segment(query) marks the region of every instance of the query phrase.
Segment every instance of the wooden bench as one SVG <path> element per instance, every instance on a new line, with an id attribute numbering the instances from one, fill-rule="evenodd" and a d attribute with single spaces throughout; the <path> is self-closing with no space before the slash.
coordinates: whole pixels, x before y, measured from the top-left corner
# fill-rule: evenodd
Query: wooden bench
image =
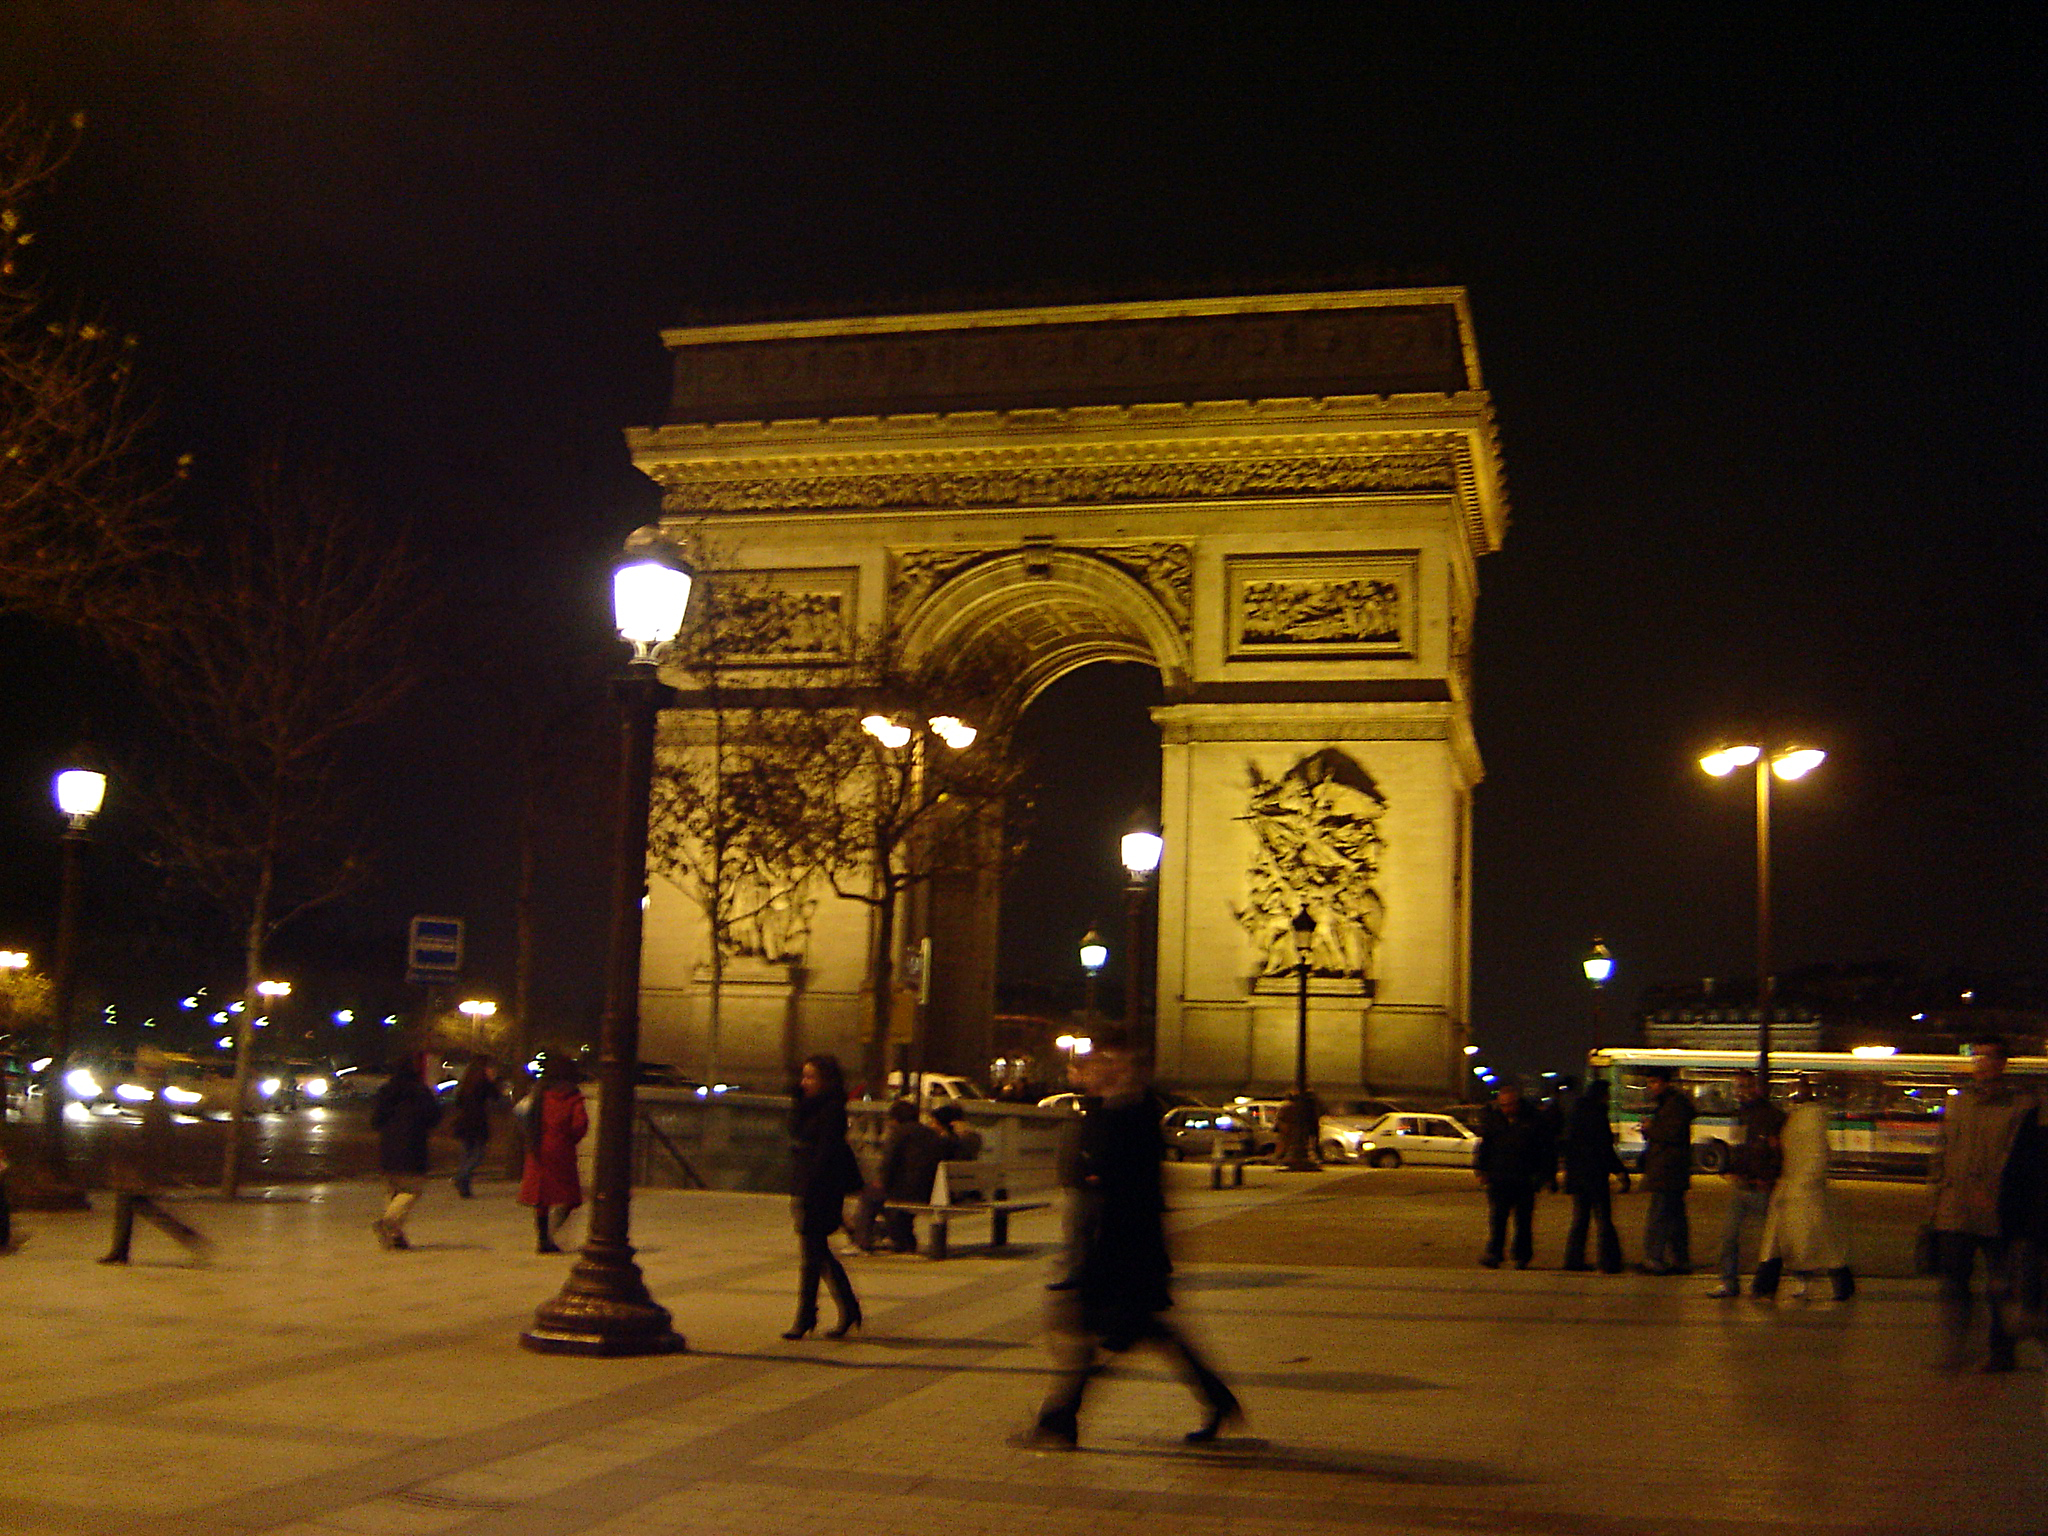
<path id="1" fill-rule="evenodd" d="M 926 1216 L 928 1225 L 926 1257 L 943 1261 L 949 1254 L 949 1224 L 954 1220 L 985 1216 L 991 1221 L 989 1248 L 1007 1247 L 1009 1216 L 1014 1212 L 1048 1208 L 1050 1200 L 1008 1199 L 1006 1168 L 1000 1163 L 985 1160 L 972 1162 L 948 1161 L 939 1163 L 929 1203 L 886 1201 L 883 1209 Z"/>

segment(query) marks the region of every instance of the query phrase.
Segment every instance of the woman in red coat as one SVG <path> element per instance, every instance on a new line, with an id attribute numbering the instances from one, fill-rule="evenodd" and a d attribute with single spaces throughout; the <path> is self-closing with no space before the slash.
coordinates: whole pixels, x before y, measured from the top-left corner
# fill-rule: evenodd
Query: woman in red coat
<path id="1" fill-rule="evenodd" d="M 537 1091 L 539 1102 L 532 1114 L 521 1116 L 529 1140 L 519 1201 L 534 1208 L 538 1253 L 557 1253 L 562 1251 L 553 1238 L 582 1199 L 577 1159 L 578 1144 L 587 1131 L 589 1122 L 578 1069 L 566 1059 L 550 1058 Z"/>

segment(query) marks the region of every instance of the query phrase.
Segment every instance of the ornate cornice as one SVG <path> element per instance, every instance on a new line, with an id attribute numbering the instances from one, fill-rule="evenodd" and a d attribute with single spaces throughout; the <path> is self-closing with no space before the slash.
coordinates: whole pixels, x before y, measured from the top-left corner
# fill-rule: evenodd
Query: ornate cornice
<path id="1" fill-rule="evenodd" d="M 1328 493 L 1443 491 L 1458 489 L 1461 457 L 1470 457 L 1463 433 L 1347 434 L 1340 438 L 1218 439 L 1165 443 L 776 456 L 743 464 L 685 459 L 643 466 L 666 491 L 665 508 L 670 514 L 918 507 L 948 509 L 1283 497 Z"/>

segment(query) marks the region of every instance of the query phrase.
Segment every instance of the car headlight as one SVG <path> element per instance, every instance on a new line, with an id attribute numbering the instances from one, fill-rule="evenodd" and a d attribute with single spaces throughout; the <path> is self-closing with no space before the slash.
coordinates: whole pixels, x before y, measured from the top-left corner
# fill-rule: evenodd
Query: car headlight
<path id="1" fill-rule="evenodd" d="M 150 1089 L 140 1085 L 128 1083 L 115 1085 L 113 1092 L 115 1097 L 125 1103 L 136 1104 L 144 1104 L 150 1102 L 154 1096 Z"/>
<path id="2" fill-rule="evenodd" d="M 282 1086 L 282 1080 L 276 1077 L 267 1077 L 258 1083 L 258 1091 L 264 1097 L 273 1097 L 278 1094 Z"/>
<path id="3" fill-rule="evenodd" d="M 301 1090 L 308 1098 L 322 1098 L 326 1096 L 329 1090 L 329 1084 L 326 1078 L 315 1077 L 307 1080 L 301 1085 Z"/>
<path id="4" fill-rule="evenodd" d="M 194 1091 L 173 1085 L 165 1088 L 162 1092 L 162 1096 L 168 1103 L 187 1105 L 199 1103 L 203 1095 Z"/>
<path id="5" fill-rule="evenodd" d="M 66 1088 L 73 1097 L 79 1099 L 97 1098 L 101 1092 L 101 1086 L 88 1069 L 74 1068 L 67 1072 L 64 1080 Z"/>

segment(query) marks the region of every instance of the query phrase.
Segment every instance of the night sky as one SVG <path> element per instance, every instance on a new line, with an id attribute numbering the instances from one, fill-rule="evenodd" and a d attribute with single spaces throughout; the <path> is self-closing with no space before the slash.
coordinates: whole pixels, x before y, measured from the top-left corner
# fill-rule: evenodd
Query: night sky
<path id="1" fill-rule="evenodd" d="M 1711 7 L 1672 21 L 1652 7 L 1179 7 L 964 7 L 413 4 L 10 0 L 0 11 L 0 102 L 89 115 L 87 142 L 43 222 L 49 276 L 138 333 L 170 447 L 198 455 L 202 496 L 281 429 L 328 444 L 353 478 L 423 539 L 446 602 L 439 671 L 376 747 L 387 876 L 364 904 L 295 942 L 367 965 L 410 911 L 464 911 L 477 923 L 479 985 L 510 984 L 504 693 L 469 663 L 498 646 L 585 652 L 604 631 L 602 570 L 620 538 L 656 510 L 619 437 L 662 410 L 660 327 L 692 319 L 1427 282 L 1468 286 L 1508 470 L 1514 524 L 1480 574 L 1475 1036 L 1523 1068 L 1561 1066 L 1592 1041 L 1578 958 L 1596 933 L 1617 953 L 1617 1004 L 1651 983 L 1750 970 L 1750 807 L 1742 781 L 1708 781 L 1693 760 L 1723 732 L 1805 732 L 1832 757 L 1778 801 L 1780 963 L 1901 958 L 1930 971 L 2034 966 L 2045 936 L 2043 634 L 2037 505 L 2043 480 L 2041 20 L 2034 6 L 1739 22 Z M 95 712 L 120 708 L 59 642 L 0 626 L 8 736 L 0 761 L 0 943 L 40 944 L 55 880 L 46 772 Z M 1072 831 L 1005 950 L 1012 977 L 1067 975 L 1079 929 L 1117 918 L 1113 827 Z M 591 861 L 564 852 L 553 866 L 551 1008 L 587 1009 L 597 941 Z M 1116 756 L 1145 775 L 1143 687 L 1077 677 L 1074 717 L 1118 720 Z"/>

